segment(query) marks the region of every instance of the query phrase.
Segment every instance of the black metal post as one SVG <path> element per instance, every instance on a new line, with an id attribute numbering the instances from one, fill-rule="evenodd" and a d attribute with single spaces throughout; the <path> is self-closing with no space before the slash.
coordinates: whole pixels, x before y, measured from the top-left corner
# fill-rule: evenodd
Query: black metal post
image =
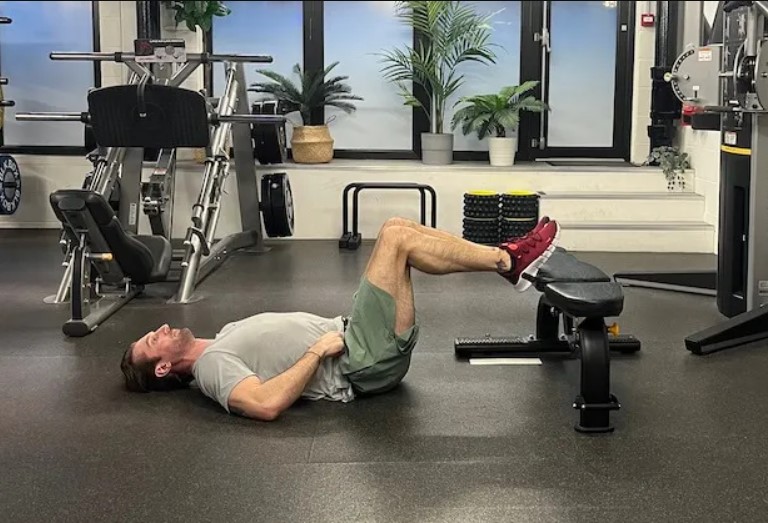
<path id="1" fill-rule="evenodd" d="M 161 38 L 161 27 L 160 14 L 161 2 L 155 1 L 140 0 L 136 2 L 137 30 L 137 38 L 146 38 L 157 39 Z"/>
<path id="2" fill-rule="evenodd" d="M 676 59 L 678 52 L 678 24 L 680 12 L 679 2 L 658 0 L 657 5 L 655 63 L 650 73 L 652 77 L 651 124 L 648 128 L 648 133 L 651 143 L 651 149 L 661 146 L 671 146 L 675 136 L 674 120 L 681 118 L 682 103 L 674 96 L 670 83 L 664 81 L 664 74 L 671 71 L 671 67 Z"/>
<path id="3" fill-rule="evenodd" d="M 323 30 L 324 26 L 324 13 L 322 1 L 304 1 L 303 6 L 304 25 L 303 38 L 304 66 L 305 72 L 312 73 L 310 72 L 321 73 L 324 69 L 324 34 Z M 325 122 L 325 114 L 324 107 L 313 109 L 310 115 L 311 122 L 304 122 L 304 125 L 323 125 Z"/>

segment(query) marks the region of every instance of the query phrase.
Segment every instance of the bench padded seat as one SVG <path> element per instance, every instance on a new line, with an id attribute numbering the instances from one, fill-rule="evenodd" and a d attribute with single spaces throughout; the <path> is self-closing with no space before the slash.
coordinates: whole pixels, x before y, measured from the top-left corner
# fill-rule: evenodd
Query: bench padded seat
<path id="1" fill-rule="evenodd" d="M 543 292 L 545 286 L 554 282 L 610 282 L 611 278 L 597 267 L 579 260 L 574 256 L 561 248 L 557 248 L 548 260 L 540 269 L 537 275 L 531 279 L 538 290 Z"/>
<path id="2" fill-rule="evenodd" d="M 579 318 L 619 316 L 623 309 L 624 296 L 620 284 L 612 282 L 581 283 L 577 282 L 560 282 L 547 285 L 543 292 L 548 302 L 568 315 Z"/>

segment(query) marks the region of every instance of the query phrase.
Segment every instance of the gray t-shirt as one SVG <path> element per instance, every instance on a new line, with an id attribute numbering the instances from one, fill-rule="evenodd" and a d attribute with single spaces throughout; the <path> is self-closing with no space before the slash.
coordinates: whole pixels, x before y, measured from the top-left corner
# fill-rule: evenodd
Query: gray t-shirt
<path id="1" fill-rule="evenodd" d="M 229 412 L 228 399 L 233 388 L 245 378 L 255 375 L 263 382 L 291 368 L 324 333 L 335 331 L 344 332 L 342 317 L 330 319 L 307 313 L 262 313 L 225 325 L 194 364 L 193 372 L 197 385 L 205 395 L 217 401 Z M 303 392 L 302 397 L 313 400 L 323 399 L 347 402 L 354 398 L 352 387 L 340 369 L 338 358 L 326 358 L 321 364 L 313 378 Z"/>

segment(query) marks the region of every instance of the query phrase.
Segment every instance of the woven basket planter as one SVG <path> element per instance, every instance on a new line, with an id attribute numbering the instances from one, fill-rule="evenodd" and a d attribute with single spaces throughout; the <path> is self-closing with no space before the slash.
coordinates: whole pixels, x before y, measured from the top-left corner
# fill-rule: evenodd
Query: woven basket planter
<path id="1" fill-rule="evenodd" d="M 326 125 L 319 126 L 298 126 L 294 128 L 291 143 L 293 160 L 297 163 L 315 164 L 316 163 L 327 163 L 331 161 L 333 157 L 333 148 L 334 142 Z"/>

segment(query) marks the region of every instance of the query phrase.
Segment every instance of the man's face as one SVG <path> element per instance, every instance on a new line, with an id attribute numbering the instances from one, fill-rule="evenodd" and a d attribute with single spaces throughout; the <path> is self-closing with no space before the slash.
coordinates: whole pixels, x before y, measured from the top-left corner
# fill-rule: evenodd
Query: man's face
<path id="1" fill-rule="evenodd" d="M 156 372 L 159 376 L 167 373 L 174 362 L 178 360 L 195 338 L 189 329 L 173 329 L 166 324 L 146 334 L 135 343 L 132 353 L 132 361 L 135 363 L 158 360 Z"/>

